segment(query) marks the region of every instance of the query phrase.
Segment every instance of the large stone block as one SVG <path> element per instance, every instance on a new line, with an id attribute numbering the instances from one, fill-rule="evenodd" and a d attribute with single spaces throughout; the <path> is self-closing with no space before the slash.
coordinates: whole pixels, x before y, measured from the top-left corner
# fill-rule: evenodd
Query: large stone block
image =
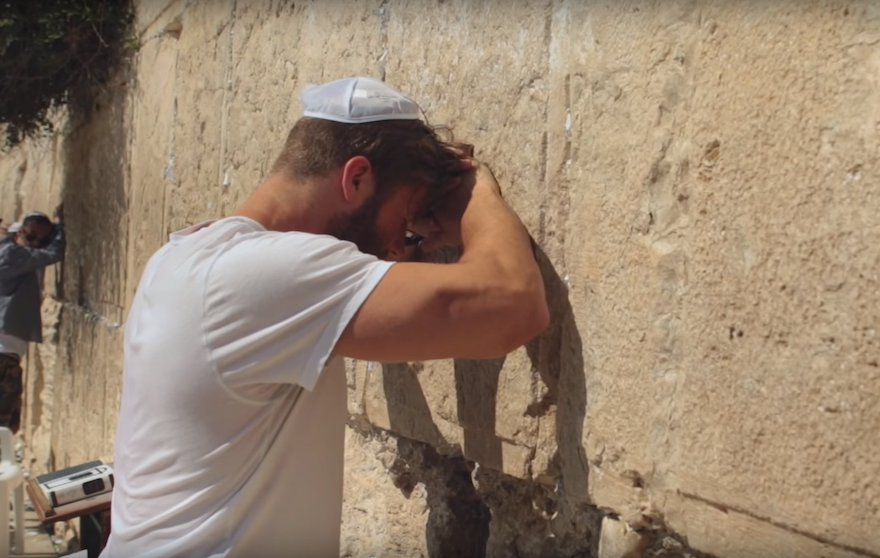
<path id="1" fill-rule="evenodd" d="M 300 94 L 305 86 L 355 75 L 377 77 L 375 69 L 382 47 L 381 17 L 373 13 L 376 4 L 366 1 L 328 2 L 277 2 L 265 1 L 237 2 L 230 24 L 230 64 L 222 115 L 225 127 L 222 133 L 224 148 L 219 158 L 223 176 L 220 215 L 230 214 L 266 178 L 287 137 L 289 130 L 302 113 Z"/>
<path id="2" fill-rule="evenodd" d="M 868 533 L 874 511 L 853 517 L 844 503 L 872 511 L 874 493 L 860 481 L 877 473 L 871 445 L 860 442 L 879 420 L 863 403 L 878 389 L 870 303 L 877 253 L 868 240 L 875 232 L 876 195 L 869 185 L 877 152 L 874 52 L 867 47 L 879 31 L 870 5 L 710 5 L 698 2 L 575 3 L 553 2 L 544 47 L 532 22 L 546 11 L 520 6 L 511 11 L 533 43 L 523 49 L 523 63 L 488 80 L 502 100 L 457 122 L 445 99 L 468 77 L 471 52 L 485 53 L 479 68 L 489 75 L 504 62 L 510 40 L 494 26 L 489 3 L 478 8 L 451 3 L 419 19 L 392 5 L 389 29 L 419 29 L 427 40 L 389 48 L 387 74 L 436 92 L 434 105 L 461 129 L 479 121 L 502 152 L 501 133 L 516 126 L 494 110 L 517 96 L 509 90 L 528 69 L 540 74 L 549 104 L 529 126 L 546 132 L 546 161 L 521 156 L 513 167 L 546 166 L 541 202 L 524 210 L 526 221 L 539 226 L 555 325 L 517 365 L 483 363 L 460 375 L 442 364 L 384 367 L 365 379 L 363 411 L 369 421 L 409 437 L 462 447 L 466 456 L 516 476 L 522 473 L 501 456 L 508 440 L 529 451 L 531 476 L 560 472 L 568 496 L 590 500 L 644 526 L 660 524 L 678 508 L 663 496 L 668 490 L 750 514 L 757 530 L 772 516 L 779 533 L 796 524 L 838 547 L 876 551 Z M 470 50 L 457 49 L 431 30 L 453 25 Z M 831 521 L 810 512 L 830 501 L 840 503 Z M 470 26 L 484 25 L 495 46 L 487 51 Z M 446 77 L 432 71 L 435 59 L 459 63 Z M 532 413 L 540 409 L 556 431 L 548 437 Z M 469 99 L 481 99 L 481 84 L 470 81 Z M 512 204 L 528 200 L 513 189 Z"/>
<path id="3" fill-rule="evenodd" d="M 451 126 L 456 136 L 475 145 L 475 155 L 491 162 L 508 200 L 518 211 L 531 231 L 537 235 L 541 233 L 543 208 L 548 201 L 545 192 L 547 81 L 548 64 L 546 46 L 549 37 L 548 20 L 543 7 L 527 0 L 473 2 L 462 0 L 435 3 L 422 0 L 390 2 L 381 8 L 386 43 L 382 56 L 382 75 L 387 81 L 412 95 L 422 106 L 430 123 Z"/>
<path id="4" fill-rule="evenodd" d="M 593 47 L 573 42 L 591 82 L 572 115 L 572 155 L 566 174 L 583 178 L 581 194 L 572 197 L 572 215 L 586 227 L 572 227 L 565 255 L 573 281 L 587 282 L 587 289 L 572 288 L 572 303 L 588 353 L 585 445 L 589 462 L 603 474 L 590 479 L 590 495 L 600 505 L 623 511 L 644 496 L 648 518 L 672 517 L 673 506 L 661 496 L 668 489 L 750 516 L 756 530 L 772 517 L 781 538 L 793 525 L 838 547 L 877 552 L 869 524 L 877 520 L 876 512 L 852 515 L 852 509 L 873 510 L 874 492 L 859 481 L 876 468 L 875 452 L 859 433 L 877 428 L 878 415 L 865 411 L 865 398 L 878 390 L 871 326 L 876 319 L 873 306 L 862 304 L 875 281 L 868 271 L 879 255 L 867 238 L 875 232 L 876 195 L 868 185 L 877 151 L 874 55 L 861 46 L 880 30 L 868 4 L 852 6 L 748 3 L 715 5 L 685 2 L 611 7 L 590 5 L 559 19 L 568 25 L 588 20 Z M 675 521 L 675 527 L 688 537 L 688 526 Z M 703 538 L 707 551 L 720 550 Z M 821 506 L 831 515 L 813 513 Z M 729 529 L 742 528 L 731 518 Z"/>
<path id="5" fill-rule="evenodd" d="M 130 233 L 127 246 L 125 308 L 129 307 L 134 297 L 142 272 L 153 253 L 166 242 L 172 227 L 167 221 L 171 199 L 168 191 L 175 188 L 178 157 L 176 135 L 178 112 L 177 88 L 179 36 L 166 31 L 174 22 L 180 23 L 181 13 L 169 10 L 147 30 L 134 64 L 134 78 L 129 86 L 133 109 L 129 128 L 131 143 L 128 155 L 131 185 L 129 206 L 132 210 L 129 216 Z"/>
<path id="6" fill-rule="evenodd" d="M 214 2 L 192 4 L 180 15 L 176 42 L 175 78 L 165 94 L 173 99 L 173 131 L 168 141 L 169 161 L 166 170 L 166 216 L 167 228 L 173 231 L 218 216 L 222 193 L 227 179 L 223 162 L 227 157 L 229 99 L 232 94 L 232 68 L 234 63 L 233 38 L 234 15 L 237 4 L 234 0 L 222 0 Z"/>
<path id="7" fill-rule="evenodd" d="M 374 556 L 396 556 L 404 558 L 429 556 L 425 534 L 429 512 L 426 487 L 409 476 L 406 465 L 398 457 L 396 440 L 380 434 L 364 435 L 349 428 L 346 432 L 346 462 L 343 513 L 346 519 L 343 523 L 341 537 L 341 556 L 355 558 Z"/>
<path id="8" fill-rule="evenodd" d="M 878 153 L 877 51 L 864 45 L 880 38 L 880 20 L 873 4 L 813 4 L 794 9 L 794 4 L 726 8 L 707 11 L 699 64 L 705 68 L 693 86 L 691 171 L 688 182 L 692 232 L 687 261 L 690 279 L 681 297 L 681 369 L 669 423 L 676 450 L 665 459 L 670 482 L 700 498 L 808 532 L 824 541 L 867 552 L 880 553 L 876 530 L 880 492 L 863 480 L 880 472 L 876 449 L 866 442 L 880 426 L 880 417 L 871 403 L 880 393 L 877 340 L 874 328 L 878 318 L 876 269 L 880 254 L 875 242 L 880 198 L 876 190 Z M 761 44 L 761 49 L 741 49 L 742 44 Z"/>

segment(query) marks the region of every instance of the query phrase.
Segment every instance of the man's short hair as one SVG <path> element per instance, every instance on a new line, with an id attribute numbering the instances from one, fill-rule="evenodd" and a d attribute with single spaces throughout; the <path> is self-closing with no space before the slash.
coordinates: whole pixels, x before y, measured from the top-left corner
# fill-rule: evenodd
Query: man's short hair
<path id="1" fill-rule="evenodd" d="M 306 179 L 324 176 L 336 170 L 353 157 L 362 155 L 370 161 L 376 178 L 377 195 L 384 196 L 400 186 L 441 187 L 457 174 L 455 165 L 457 144 L 453 143 L 451 132 L 445 128 L 435 128 L 419 120 L 389 120 L 370 123 L 349 124 L 309 117 L 301 117 L 289 132 L 284 148 L 272 167 L 272 174 L 281 173 L 293 178 Z M 441 132 L 449 136 L 448 141 L 440 137 Z"/>
<path id="2" fill-rule="evenodd" d="M 46 215 L 42 213 L 38 212 L 29 213 L 22 221 L 20 226 L 25 227 L 31 224 L 37 224 L 46 225 L 51 227 L 53 224 L 50 218 Z"/>

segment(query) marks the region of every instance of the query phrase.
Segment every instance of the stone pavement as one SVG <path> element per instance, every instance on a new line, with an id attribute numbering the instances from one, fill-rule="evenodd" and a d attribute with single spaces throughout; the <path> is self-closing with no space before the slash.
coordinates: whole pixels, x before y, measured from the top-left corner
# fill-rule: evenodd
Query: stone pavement
<path id="1" fill-rule="evenodd" d="M 24 552 L 13 552 L 11 556 L 16 557 L 39 558 L 55 558 L 59 556 L 58 550 L 46 528 L 41 526 L 40 522 L 35 512 L 30 509 L 26 509 L 25 516 L 25 539 Z M 11 534 L 9 539 L 14 541 L 14 531 L 10 523 L 10 528 Z"/>
<path id="2" fill-rule="evenodd" d="M 28 496 L 25 492 L 25 512 L 24 516 L 25 522 L 25 536 L 24 553 L 17 549 L 11 553 L 11 557 L 44 558 L 57 558 L 64 551 L 66 546 L 63 541 L 59 540 L 60 544 L 56 545 L 48 527 L 42 526 Z M 10 522 L 8 527 L 10 531 L 10 542 L 14 549 L 16 545 L 14 527 L 14 514 L 10 512 Z"/>

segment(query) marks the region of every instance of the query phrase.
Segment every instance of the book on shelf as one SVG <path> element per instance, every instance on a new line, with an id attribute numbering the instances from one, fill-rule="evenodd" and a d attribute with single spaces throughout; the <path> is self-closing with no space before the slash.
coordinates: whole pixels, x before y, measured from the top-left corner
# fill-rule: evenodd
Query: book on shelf
<path id="1" fill-rule="evenodd" d="M 36 477 L 36 482 L 50 504 L 60 513 L 62 509 L 66 511 L 76 511 L 81 507 L 89 507 L 110 501 L 114 484 L 113 466 L 97 460 L 86 463 L 62 469 Z"/>

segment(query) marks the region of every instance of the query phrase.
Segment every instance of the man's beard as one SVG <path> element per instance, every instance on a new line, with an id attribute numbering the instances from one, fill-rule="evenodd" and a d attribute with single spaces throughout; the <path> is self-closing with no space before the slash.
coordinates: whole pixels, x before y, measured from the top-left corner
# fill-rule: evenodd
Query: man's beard
<path id="1" fill-rule="evenodd" d="M 385 256 L 386 250 L 378 234 L 378 216 L 382 201 L 379 196 L 374 194 L 357 210 L 352 214 L 335 216 L 329 226 L 327 233 L 341 240 L 354 243 L 361 252 L 375 256 L 380 259 Z"/>

